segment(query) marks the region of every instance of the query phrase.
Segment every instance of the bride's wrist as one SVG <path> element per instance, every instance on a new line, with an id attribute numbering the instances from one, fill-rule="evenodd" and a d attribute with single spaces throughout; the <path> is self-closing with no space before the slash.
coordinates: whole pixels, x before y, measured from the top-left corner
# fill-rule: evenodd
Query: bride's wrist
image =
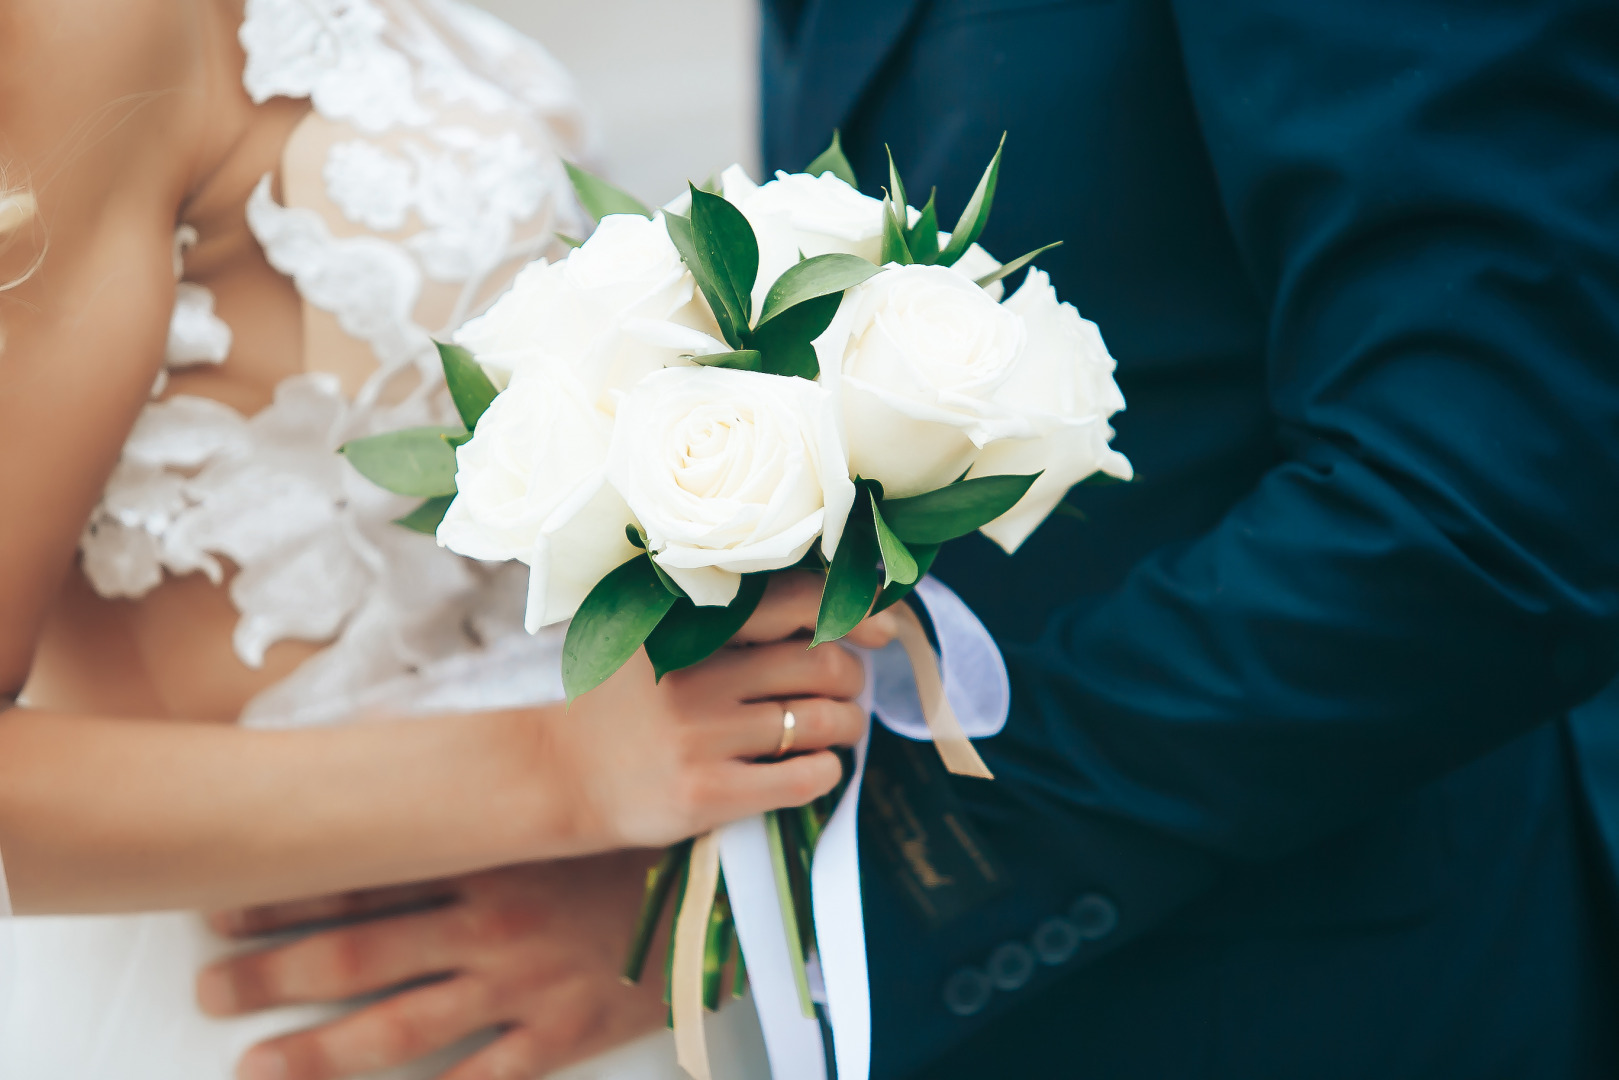
<path id="1" fill-rule="evenodd" d="M 505 711 L 492 717 L 496 729 L 489 748 L 498 780 L 480 799 L 490 820 L 502 822 L 500 844 L 509 848 L 515 862 L 565 857 L 601 849 L 582 799 L 577 797 L 577 770 L 569 767 L 563 743 L 556 737 L 558 725 L 572 720 L 561 705 Z"/>

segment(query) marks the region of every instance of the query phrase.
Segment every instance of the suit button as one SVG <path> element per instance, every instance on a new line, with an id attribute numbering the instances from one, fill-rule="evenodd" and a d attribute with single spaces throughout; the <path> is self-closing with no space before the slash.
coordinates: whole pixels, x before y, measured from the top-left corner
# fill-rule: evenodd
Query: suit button
<path id="1" fill-rule="evenodd" d="M 952 974 L 943 987 L 944 1002 L 949 1011 L 958 1016 L 965 1017 L 971 1016 L 983 1010 L 992 995 L 993 990 L 989 980 L 984 973 L 973 967 L 965 967 Z"/>
<path id="2" fill-rule="evenodd" d="M 1067 913 L 1069 918 L 1074 924 L 1082 940 L 1098 940 L 1111 934 L 1118 925 L 1118 912 L 1112 901 L 1098 893 L 1085 893 L 1071 904 Z"/>
<path id="3" fill-rule="evenodd" d="M 1048 966 L 1057 966 L 1065 963 L 1073 956 L 1081 941 L 1079 933 L 1073 922 L 1065 918 L 1055 917 L 1042 922 L 1035 930 L 1031 940 L 1034 950 L 1040 961 Z"/>
<path id="4" fill-rule="evenodd" d="M 986 964 L 989 981 L 996 987 L 1004 991 L 1015 991 L 1027 984 L 1035 969 L 1036 964 L 1034 956 L 1026 946 L 1015 942 L 1009 942 L 1000 946 L 991 953 Z"/>

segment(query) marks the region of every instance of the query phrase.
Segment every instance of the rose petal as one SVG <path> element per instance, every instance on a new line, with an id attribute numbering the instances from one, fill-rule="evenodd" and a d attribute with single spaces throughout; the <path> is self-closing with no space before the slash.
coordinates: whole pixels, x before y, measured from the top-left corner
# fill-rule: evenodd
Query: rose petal
<path id="1" fill-rule="evenodd" d="M 1101 470 L 1126 481 L 1133 475 L 1128 460 L 1106 444 L 1111 432 L 1103 420 L 1052 422 L 1043 435 L 1033 438 L 1001 441 L 986 447 L 967 476 L 1042 474 L 1014 507 L 980 530 L 1009 554 L 1014 554 L 1021 545 L 1049 515 L 1073 485 Z"/>
<path id="2" fill-rule="evenodd" d="M 681 567 L 666 564 L 661 554 L 656 559 L 669 575 L 686 593 L 695 606 L 728 606 L 739 591 L 741 577 L 739 573 L 719 569 L 713 566 Z"/>
<path id="3" fill-rule="evenodd" d="M 528 559 L 531 566 L 529 597 L 524 623 L 531 634 L 543 627 L 572 617 L 591 590 L 614 569 L 640 554 L 639 550 L 628 542 L 625 526 L 634 519 L 620 496 L 612 486 L 599 482 L 587 501 L 573 513 L 555 515 L 554 528 L 542 533 Z"/>

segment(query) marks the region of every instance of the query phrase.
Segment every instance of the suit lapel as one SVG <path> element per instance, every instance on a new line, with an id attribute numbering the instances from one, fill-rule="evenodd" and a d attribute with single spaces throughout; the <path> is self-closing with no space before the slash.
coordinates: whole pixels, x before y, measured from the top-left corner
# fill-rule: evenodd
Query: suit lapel
<path id="1" fill-rule="evenodd" d="M 792 163 L 799 168 L 827 144 L 834 128 L 841 127 L 904 32 L 921 0 L 810 0 L 799 37 L 797 102 L 793 112 L 794 145 L 805 155 L 804 162 Z"/>

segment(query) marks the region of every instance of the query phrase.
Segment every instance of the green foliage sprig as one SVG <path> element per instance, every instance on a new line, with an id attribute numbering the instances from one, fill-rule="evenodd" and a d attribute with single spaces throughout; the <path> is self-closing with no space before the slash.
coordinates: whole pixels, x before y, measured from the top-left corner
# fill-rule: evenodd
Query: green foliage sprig
<path id="1" fill-rule="evenodd" d="M 447 385 L 463 427 L 430 426 L 408 429 L 352 440 L 339 450 L 362 475 L 384 489 L 398 494 L 426 498 L 420 506 L 394 523 L 424 534 L 435 534 L 456 493 L 456 447 L 464 444 L 499 391 L 467 350 L 459 346 L 437 344 Z"/>
<path id="2" fill-rule="evenodd" d="M 910 224 L 906 189 L 890 150 L 888 154 L 889 181 L 884 197 L 884 228 L 881 260 L 886 263 L 954 266 L 981 236 L 988 222 L 994 201 L 1005 140 L 1005 134 L 944 246 L 940 248 L 936 196 L 933 191 L 914 224 Z M 975 280 L 982 288 L 1024 268 L 1039 255 L 1061 245 L 1059 241 L 1042 246 Z"/>
<path id="3" fill-rule="evenodd" d="M 665 218 L 672 239 L 710 307 L 723 337 L 733 351 L 710 356 L 694 355 L 693 361 L 814 380 L 819 370 L 812 344 L 829 326 L 845 291 L 878 273 L 880 268 L 858 256 L 835 253 L 804 259 L 783 273 L 767 294 L 755 320 L 751 296 L 757 279 L 759 255 L 758 241 L 744 214 L 721 196 L 692 185 L 690 217 L 666 213 Z"/>

